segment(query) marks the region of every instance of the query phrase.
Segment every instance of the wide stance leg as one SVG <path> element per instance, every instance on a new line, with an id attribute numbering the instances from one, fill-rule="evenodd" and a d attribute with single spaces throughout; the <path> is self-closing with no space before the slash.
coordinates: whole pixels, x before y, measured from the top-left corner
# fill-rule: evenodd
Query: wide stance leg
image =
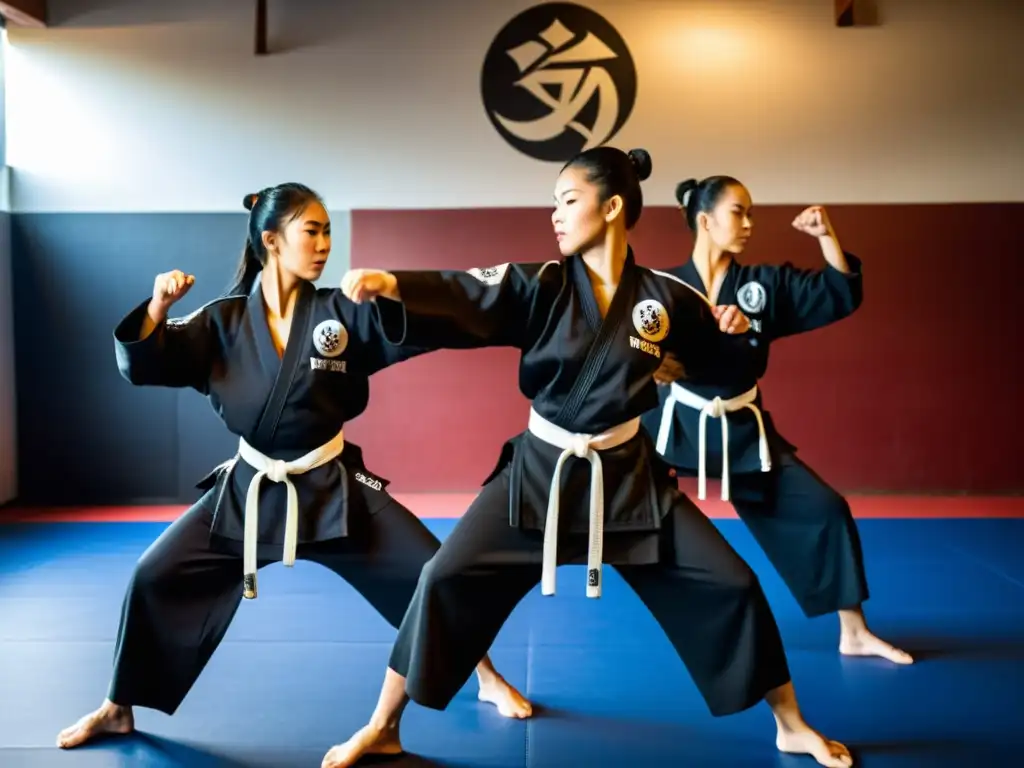
<path id="1" fill-rule="evenodd" d="M 399 627 L 414 596 L 422 571 L 441 546 L 440 542 L 412 512 L 395 500 L 375 514 L 351 520 L 350 536 L 345 539 L 305 546 L 303 557 L 328 567 L 347 581 L 395 628 Z M 528 701 L 497 672 L 486 652 L 489 645 L 474 659 L 479 683 L 478 699 L 495 706 L 503 716 L 515 718 L 530 717 L 532 708 Z"/>
<path id="2" fill-rule="evenodd" d="M 756 576 L 711 523 L 689 499 L 679 493 L 663 528 L 661 561 L 658 565 L 616 567 L 626 581 L 631 585 L 665 631 L 689 671 L 713 715 L 720 716 L 744 710 L 765 699 L 773 711 L 777 726 L 777 747 L 782 752 L 812 755 L 821 765 L 842 768 L 853 764 L 847 747 L 826 738 L 806 724 L 798 707 L 778 627 Z"/>
<path id="3" fill-rule="evenodd" d="M 860 535 L 847 500 L 798 458 L 784 453 L 772 474 L 766 494 L 744 498 L 741 479 L 734 503 L 736 510 L 808 617 L 838 612 L 842 631 L 840 650 L 847 655 L 879 655 L 901 664 L 912 663 L 911 656 L 874 636 L 867 628 L 861 606 L 869 597 Z"/>
<path id="4" fill-rule="evenodd" d="M 211 515 L 203 498 L 170 526 L 141 556 L 125 593 L 115 650 L 113 675 L 105 705 L 58 735 L 58 746 L 69 748 L 106 733 L 125 733 L 133 729 L 132 706 L 146 706 L 172 715 L 197 679 L 227 631 L 240 603 L 242 574 L 239 557 L 211 551 L 209 542 Z"/>
<path id="5" fill-rule="evenodd" d="M 540 579 L 540 540 L 510 527 L 508 520 L 508 492 L 504 473 L 485 487 L 435 555 L 423 568 L 416 591 L 398 633 L 389 664 L 391 669 L 406 680 L 406 691 L 412 700 L 425 707 L 443 711 L 467 680 L 477 662 L 490 647 L 506 620 L 518 604 Z"/>
<path id="6" fill-rule="evenodd" d="M 766 493 L 746 499 L 741 487 L 734 502 L 737 512 L 768 557 L 807 616 L 814 617 L 844 609 L 857 607 L 869 597 L 859 533 L 847 501 L 796 457 L 786 454 L 781 457 L 770 478 Z M 738 477 L 735 482 L 741 484 L 745 481 Z"/>
<path id="7" fill-rule="evenodd" d="M 488 648 L 517 604 L 541 578 L 541 540 L 508 526 L 508 490 L 504 473 L 493 480 L 483 490 L 421 573 L 415 594 L 401 625 L 376 709 L 368 725 L 356 732 L 348 741 L 329 750 L 322 762 L 322 768 L 350 768 L 366 755 L 395 752 L 400 744 L 399 727 L 401 716 L 410 699 L 430 708 L 444 709 L 469 677 L 476 662 Z"/>
<path id="8" fill-rule="evenodd" d="M 349 534 L 346 538 L 304 545 L 302 554 L 304 558 L 329 568 L 354 587 L 395 630 L 399 627 L 415 592 L 422 569 L 440 548 L 441 543 L 413 513 L 394 499 L 375 514 L 351 515 L 349 522 Z"/>
<path id="9" fill-rule="evenodd" d="M 731 547 L 715 527 L 688 498 L 678 494 L 673 510 L 666 516 L 662 533 L 661 563 L 653 565 L 615 567 L 642 600 L 668 636 L 715 717 L 740 712 L 763 700 L 767 693 L 791 680 L 779 629 L 755 574 Z"/>

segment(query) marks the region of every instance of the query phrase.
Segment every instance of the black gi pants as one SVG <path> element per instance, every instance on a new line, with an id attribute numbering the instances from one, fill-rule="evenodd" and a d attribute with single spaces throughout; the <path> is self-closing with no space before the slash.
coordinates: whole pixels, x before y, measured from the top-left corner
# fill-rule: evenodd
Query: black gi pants
<path id="1" fill-rule="evenodd" d="M 714 716 L 741 712 L 762 700 L 767 692 L 791 680 L 778 628 L 756 576 L 691 500 L 672 489 L 673 504 L 659 533 L 661 557 L 655 565 L 613 565 L 651 611 L 678 652 Z M 488 483 L 421 574 L 417 590 L 399 632 L 390 661 L 391 668 L 406 678 L 406 690 L 412 701 L 429 708 L 444 709 L 466 681 L 520 600 L 541 580 L 542 534 L 509 526 L 509 469 L 505 469 Z M 586 552 L 586 535 L 559 534 L 559 563 L 567 562 Z M 605 554 L 614 548 L 613 539 L 631 534 L 605 533 Z"/>
<path id="2" fill-rule="evenodd" d="M 211 492 L 165 530 L 140 558 L 124 598 L 108 698 L 117 705 L 149 707 L 173 715 L 224 637 L 242 599 L 242 570 L 241 542 L 226 542 L 223 547 L 211 545 L 212 510 L 206 505 Z M 349 582 L 393 626 L 398 627 L 415 590 L 422 567 L 439 548 L 439 540 L 407 509 L 394 500 L 374 515 L 351 515 L 349 537 L 298 545 L 297 557 L 324 565 Z M 260 560 L 260 568 L 272 561 Z"/>
<path id="3" fill-rule="evenodd" d="M 847 500 L 794 455 L 788 451 L 777 457 L 771 472 L 738 474 L 730 476 L 732 504 L 791 592 L 807 617 L 816 617 L 844 609 L 856 608 L 869 597 L 859 533 Z"/>

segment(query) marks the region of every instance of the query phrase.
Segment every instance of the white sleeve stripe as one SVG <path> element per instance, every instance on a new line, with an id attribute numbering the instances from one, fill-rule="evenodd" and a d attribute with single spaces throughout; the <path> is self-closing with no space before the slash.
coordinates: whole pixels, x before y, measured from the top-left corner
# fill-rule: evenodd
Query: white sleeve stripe
<path id="1" fill-rule="evenodd" d="M 692 291 L 700 297 L 708 306 L 712 306 L 710 300 L 701 292 L 681 279 L 675 276 L 665 272 L 653 269 L 649 270 L 654 274 L 672 280 L 684 286 Z"/>

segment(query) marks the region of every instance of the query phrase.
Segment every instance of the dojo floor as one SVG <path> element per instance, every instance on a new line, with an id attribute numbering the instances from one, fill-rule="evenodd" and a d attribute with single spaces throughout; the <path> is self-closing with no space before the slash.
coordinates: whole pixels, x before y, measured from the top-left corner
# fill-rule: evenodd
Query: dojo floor
<path id="1" fill-rule="evenodd" d="M 224 643 L 175 717 L 139 709 L 136 735 L 65 753 L 53 747 L 56 732 L 99 704 L 105 692 L 123 589 L 136 559 L 181 508 L 36 511 L 29 523 L 25 514 L 0 511 L 0 766 L 108 768 L 318 766 L 325 750 L 363 724 L 375 702 L 394 633 L 347 584 L 319 566 L 301 562 L 292 570 L 276 565 L 261 571 L 261 598 L 242 607 Z M 859 766 L 953 768 L 1024 764 L 1024 499 L 934 499 L 868 497 L 851 500 L 861 526 L 873 596 L 866 606 L 875 631 L 916 653 L 918 664 L 903 668 L 875 659 L 842 659 L 838 654 L 836 617 L 806 620 L 741 524 L 714 502 L 705 508 L 761 578 L 782 627 L 801 704 L 814 725 L 854 748 Z M 445 714 L 410 706 L 404 725 L 404 747 L 420 756 L 371 763 L 392 766 L 583 768 L 659 766 L 812 766 L 812 759 L 779 755 L 773 748 L 773 721 L 766 706 L 718 721 L 709 716 L 682 666 L 646 610 L 612 571 L 602 601 L 584 599 L 582 567 L 560 569 L 558 597 L 543 598 L 535 591 L 518 607 L 497 641 L 492 657 L 505 676 L 532 699 L 539 713 L 529 722 L 508 721 L 477 701 L 472 680 Z M 403 497 L 443 539 L 467 497 Z"/>

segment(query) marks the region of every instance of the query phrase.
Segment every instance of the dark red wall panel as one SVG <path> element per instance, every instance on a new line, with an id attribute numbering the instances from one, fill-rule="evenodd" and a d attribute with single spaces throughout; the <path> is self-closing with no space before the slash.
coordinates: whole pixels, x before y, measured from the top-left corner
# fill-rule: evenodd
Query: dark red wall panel
<path id="1" fill-rule="evenodd" d="M 1020 223 L 1024 218 L 1024 204 L 969 205 L 833 206 L 829 209 L 844 246 L 865 260 L 865 303 L 855 316 L 831 328 L 783 341 L 774 347 L 771 370 L 762 383 L 767 403 L 782 431 L 826 478 L 846 491 L 994 493 L 1024 491 L 1018 456 L 1024 434 L 1024 403 L 1017 391 L 1017 359 L 1023 347 L 1018 332 L 1024 269 Z M 373 469 L 390 478 L 399 492 L 459 491 L 475 489 L 495 463 L 503 440 L 525 428 L 528 404 L 517 390 L 517 354 L 506 349 L 465 352 L 440 352 L 399 365 L 374 377 L 370 409 L 348 429 L 349 438 L 363 446 Z M 355 211 L 352 223 L 352 265 L 391 268 L 467 268 L 505 262 L 558 258 L 546 209 L 475 209 L 452 211 Z M 798 206 L 759 207 L 754 239 L 743 259 L 821 265 L 818 244 L 788 227 Z M 691 242 L 677 211 L 669 208 L 647 208 L 632 241 L 640 262 L 653 267 L 668 267 L 685 259 Z"/>

